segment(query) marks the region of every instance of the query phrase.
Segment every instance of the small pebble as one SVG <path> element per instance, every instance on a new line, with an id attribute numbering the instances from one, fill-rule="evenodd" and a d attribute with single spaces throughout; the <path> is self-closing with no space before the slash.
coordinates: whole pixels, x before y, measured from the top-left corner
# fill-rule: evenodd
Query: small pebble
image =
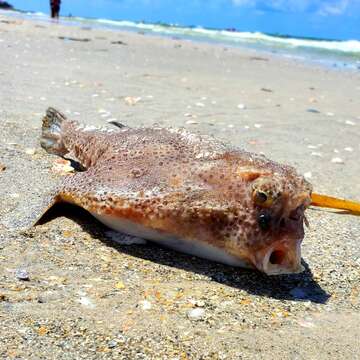
<path id="1" fill-rule="evenodd" d="M 147 300 L 143 300 L 142 302 L 141 300 L 139 304 L 143 310 L 150 310 L 152 308 L 152 304 L 148 301 Z"/>
<path id="2" fill-rule="evenodd" d="M 331 112 L 327 112 L 326 115 L 326 116 L 333 117 L 335 114 Z"/>
<path id="3" fill-rule="evenodd" d="M 66 175 L 67 174 L 75 171 L 75 169 L 71 166 L 71 162 L 69 160 L 61 159 L 56 159 L 53 163 L 52 172 L 62 175 Z"/>
<path id="4" fill-rule="evenodd" d="M 238 103 L 237 108 L 242 110 L 246 109 L 246 106 L 243 104 L 239 104 Z"/>
<path id="5" fill-rule="evenodd" d="M 205 313 L 205 310 L 201 308 L 198 307 L 198 308 L 193 309 L 188 312 L 188 317 L 193 320 L 200 320 L 204 317 Z"/>
<path id="6" fill-rule="evenodd" d="M 318 114 L 321 112 L 315 109 L 310 109 L 312 108 L 308 109 L 305 111 L 312 113 Z"/>
<path id="7" fill-rule="evenodd" d="M 304 177 L 307 179 L 311 179 L 312 177 L 312 173 L 310 172 L 306 172 L 305 174 L 304 172 Z"/>
<path id="8" fill-rule="evenodd" d="M 205 104 L 201 103 L 202 102 L 199 102 L 195 103 L 196 106 L 201 107 L 205 107 Z"/>
<path id="9" fill-rule="evenodd" d="M 40 326 L 37 331 L 38 335 L 43 336 L 44 336 L 50 331 L 44 326 Z"/>
<path id="10" fill-rule="evenodd" d="M 324 156 L 321 154 L 323 153 L 317 152 L 313 152 L 312 151 L 311 156 L 320 157 Z"/>
<path id="11" fill-rule="evenodd" d="M 137 97 L 127 96 L 129 97 L 125 97 L 124 99 L 127 105 L 128 105 L 132 106 L 137 104 L 141 99 L 141 97 Z"/>
<path id="12" fill-rule="evenodd" d="M 116 340 L 112 340 L 108 342 L 108 348 L 109 348 L 111 349 L 116 347 L 117 346 L 117 342 Z"/>
<path id="13" fill-rule="evenodd" d="M 29 274 L 26 269 L 17 269 L 15 274 L 17 279 L 20 280 L 25 281 L 29 281 L 30 279 Z"/>
<path id="14" fill-rule="evenodd" d="M 353 148 L 351 147 L 345 147 L 344 150 L 348 152 L 353 152 Z"/>
<path id="15" fill-rule="evenodd" d="M 343 164 L 344 162 L 341 158 L 337 157 L 335 157 L 331 159 L 331 162 L 334 163 L 339 164 Z"/>
<path id="16" fill-rule="evenodd" d="M 201 300 L 190 299 L 189 302 L 194 306 L 199 307 L 203 307 L 205 306 L 205 302 Z"/>
<path id="17" fill-rule="evenodd" d="M 300 326 L 307 328 L 314 328 L 315 326 L 315 324 L 311 322 L 302 320 L 299 320 L 298 323 Z"/>
<path id="18" fill-rule="evenodd" d="M 188 125 L 193 125 L 198 124 L 198 122 L 193 120 L 189 120 L 185 123 Z"/>
<path id="19" fill-rule="evenodd" d="M 90 298 L 86 297 L 87 296 L 82 296 L 81 298 L 80 296 L 79 303 L 82 305 L 90 308 L 94 308 L 96 307 L 95 305 Z"/>
<path id="20" fill-rule="evenodd" d="M 262 124 L 254 124 L 254 127 L 257 128 L 261 128 L 262 126 Z"/>
<path id="21" fill-rule="evenodd" d="M 34 155 L 36 153 L 36 149 L 32 148 L 27 148 L 26 150 L 25 148 L 25 153 L 29 155 Z"/>
<path id="22" fill-rule="evenodd" d="M 121 281 L 120 281 L 116 283 L 115 286 L 116 289 L 124 289 L 125 288 L 125 284 Z"/>
<path id="23" fill-rule="evenodd" d="M 346 120 L 345 123 L 347 125 L 355 126 L 355 122 L 348 120 Z"/>

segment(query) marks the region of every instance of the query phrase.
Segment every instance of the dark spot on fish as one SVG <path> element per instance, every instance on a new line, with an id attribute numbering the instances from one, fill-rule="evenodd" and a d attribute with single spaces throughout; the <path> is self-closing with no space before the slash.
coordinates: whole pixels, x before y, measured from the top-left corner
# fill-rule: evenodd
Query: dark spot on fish
<path id="1" fill-rule="evenodd" d="M 271 221 L 271 217 L 269 214 L 265 213 L 261 213 L 258 217 L 258 224 L 262 231 L 268 231 L 270 228 Z"/>

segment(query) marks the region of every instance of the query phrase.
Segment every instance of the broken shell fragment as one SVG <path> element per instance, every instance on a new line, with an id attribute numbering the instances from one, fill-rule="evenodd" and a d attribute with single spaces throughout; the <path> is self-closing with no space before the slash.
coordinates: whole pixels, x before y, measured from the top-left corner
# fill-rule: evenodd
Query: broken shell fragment
<path id="1" fill-rule="evenodd" d="M 141 99 L 141 97 L 137 97 L 127 96 L 129 97 L 125 97 L 124 99 L 127 105 L 128 105 L 132 106 L 137 104 Z"/>
<path id="2" fill-rule="evenodd" d="M 66 175 L 66 174 L 74 172 L 76 170 L 71 166 L 71 162 L 68 160 L 62 159 L 59 159 L 55 160 L 51 169 L 53 173 L 56 173 L 62 175 Z"/>

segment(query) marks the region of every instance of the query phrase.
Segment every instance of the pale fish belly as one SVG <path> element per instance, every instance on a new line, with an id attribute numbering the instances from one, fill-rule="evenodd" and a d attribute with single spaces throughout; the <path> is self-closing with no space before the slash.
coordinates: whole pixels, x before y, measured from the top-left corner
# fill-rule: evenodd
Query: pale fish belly
<path id="1" fill-rule="evenodd" d="M 162 246 L 184 253 L 232 266 L 250 268 L 249 264 L 247 262 L 237 258 L 227 253 L 223 250 L 214 246 L 199 241 L 183 239 L 177 237 L 170 233 L 165 233 L 154 230 L 135 223 L 128 220 L 114 217 L 110 215 L 101 215 L 94 212 L 90 212 L 94 217 L 102 223 L 112 229 L 130 235 L 153 241 L 154 242 Z"/>

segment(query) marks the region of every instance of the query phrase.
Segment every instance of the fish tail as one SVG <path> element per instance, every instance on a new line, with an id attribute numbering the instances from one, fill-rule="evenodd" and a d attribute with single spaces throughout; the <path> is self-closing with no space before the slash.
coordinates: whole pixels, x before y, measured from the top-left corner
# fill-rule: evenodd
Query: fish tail
<path id="1" fill-rule="evenodd" d="M 64 156 L 68 151 L 65 146 L 63 140 L 62 132 L 62 128 L 63 122 L 67 121 L 66 117 L 61 113 L 55 109 L 49 106 L 42 121 L 42 133 L 40 141 L 41 146 L 49 153 Z"/>

